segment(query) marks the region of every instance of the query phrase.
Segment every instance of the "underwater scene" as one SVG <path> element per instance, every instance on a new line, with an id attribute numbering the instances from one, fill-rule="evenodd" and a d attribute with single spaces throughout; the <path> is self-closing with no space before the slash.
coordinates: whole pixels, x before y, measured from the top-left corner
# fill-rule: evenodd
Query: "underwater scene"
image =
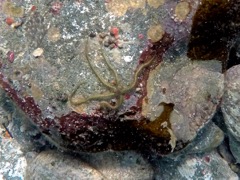
<path id="1" fill-rule="evenodd" d="M 64 180 L 68 179 L 75 180 L 85 179 L 96 180 L 212 180 L 239 179 L 240 173 L 240 0 L 0 0 L 0 170 L 0 180 Z"/>

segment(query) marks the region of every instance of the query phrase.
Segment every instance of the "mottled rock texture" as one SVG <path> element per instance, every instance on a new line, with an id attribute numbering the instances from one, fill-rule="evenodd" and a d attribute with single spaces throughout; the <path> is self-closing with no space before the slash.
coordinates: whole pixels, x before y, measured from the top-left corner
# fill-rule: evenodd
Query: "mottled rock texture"
<path id="1" fill-rule="evenodd" d="M 224 119 L 228 129 L 231 134 L 239 141 L 240 141 L 240 93 L 239 88 L 240 90 L 240 66 L 238 65 L 234 66 L 228 70 L 226 74 L 225 85 L 225 89 L 223 98 L 222 102 L 223 102 L 221 107 L 224 115 Z"/>

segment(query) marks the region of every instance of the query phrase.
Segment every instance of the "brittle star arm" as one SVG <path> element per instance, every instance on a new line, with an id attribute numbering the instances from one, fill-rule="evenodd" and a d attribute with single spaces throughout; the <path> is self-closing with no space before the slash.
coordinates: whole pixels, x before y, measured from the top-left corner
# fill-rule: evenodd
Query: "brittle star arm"
<path id="1" fill-rule="evenodd" d="M 119 79 L 117 73 L 112 66 L 108 60 L 106 56 L 102 47 L 101 45 L 101 52 L 104 60 L 109 69 L 114 76 L 114 78 L 116 82 L 115 82 L 118 87 L 119 84 Z"/>
<path id="2" fill-rule="evenodd" d="M 77 90 L 82 83 L 80 83 L 74 90 L 69 97 L 69 100 L 71 104 L 76 106 L 79 105 L 80 105 L 89 101 L 99 100 L 103 100 L 100 102 L 100 106 L 102 107 L 106 107 L 112 109 L 116 109 L 123 103 L 124 97 L 123 95 L 119 95 L 118 99 L 117 96 L 115 93 L 111 92 L 102 94 L 97 94 L 93 95 L 88 98 L 80 98 L 74 101 L 73 98 L 73 97 L 76 93 Z M 111 105 L 107 100 L 110 100 L 114 98 L 116 98 L 116 102 L 117 101 L 115 105 Z"/>
<path id="3" fill-rule="evenodd" d="M 80 105 L 89 101 L 95 101 L 93 100 L 100 101 L 101 101 L 100 104 L 101 107 L 106 107 L 112 109 L 116 109 L 122 104 L 124 99 L 123 95 L 120 95 L 118 100 L 117 98 L 116 101 L 117 101 L 115 105 L 111 105 L 107 100 L 112 100 L 110 99 L 116 98 L 116 94 L 112 93 L 97 94 L 93 95 L 88 98 L 80 98 L 74 101 L 73 101 L 72 97 L 75 95 L 75 91 L 70 97 L 70 103 L 76 106 L 79 105 Z"/>
<path id="4" fill-rule="evenodd" d="M 115 109 L 119 108 L 122 104 L 124 100 L 124 96 L 123 95 L 119 95 L 119 96 L 120 97 L 116 98 L 116 102 L 115 105 L 111 105 L 109 102 L 105 101 L 100 102 L 100 106 L 102 107 L 106 107 L 111 109 Z"/>
<path id="5" fill-rule="evenodd" d="M 122 90 L 121 93 L 121 94 L 125 94 L 135 88 L 135 87 L 137 83 L 138 78 L 143 69 L 151 64 L 153 60 L 156 56 L 155 54 L 150 60 L 140 65 L 137 69 L 134 75 L 132 83 L 127 87 Z"/>
<path id="6" fill-rule="evenodd" d="M 119 89 L 119 87 L 117 87 L 119 92 L 115 92 L 116 99 L 117 101 L 115 105 L 111 105 L 110 103 L 105 101 L 101 102 L 101 106 L 106 107 L 113 109 L 116 109 L 120 107 L 124 100 L 124 95 L 128 92 L 135 88 L 137 81 L 138 78 L 143 69 L 151 64 L 156 55 L 154 55 L 150 60 L 145 63 L 141 64 L 136 71 L 134 75 L 133 81 L 130 86 L 127 86 L 129 87 L 123 89 Z"/>
<path id="7" fill-rule="evenodd" d="M 98 100 L 109 100 L 114 98 L 115 97 L 116 97 L 115 93 L 109 92 L 111 93 L 97 94 L 91 95 L 90 97 L 86 98 L 80 98 L 76 100 L 73 100 L 73 96 L 75 95 L 77 90 L 82 83 L 81 83 L 77 86 L 76 87 L 69 97 L 69 100 L 71 104 L 76 106 L 79 105 L 80 105 L 89 101 Z"/>
<path id="8" fill-rule="evenodd" d="M 93 72 L 100 82 L 105 86 L 111 90 L 114 91 L 116 88 L 106 81 L 105 81 L 103 77 L 101 77 L 101 76 L 97 71 L 96 69 L 92 64 L 89 58 L 88 51 L 88 39 L 87 39 L 85 47 L 85 56 L 90 67 Z"/>
<path id="9" fill-rule="evenodd" d="M 75 105 L 79 105 L 86 102 L 86 99 L 85 98 L 81 98 L 75 101 L 73 101 L 73 97 L 76 93 L 77 89 L 84 83 L 79 83 L 75 88 L 73 91 L 69 96 L 69 100 L 71 104 Z"/>

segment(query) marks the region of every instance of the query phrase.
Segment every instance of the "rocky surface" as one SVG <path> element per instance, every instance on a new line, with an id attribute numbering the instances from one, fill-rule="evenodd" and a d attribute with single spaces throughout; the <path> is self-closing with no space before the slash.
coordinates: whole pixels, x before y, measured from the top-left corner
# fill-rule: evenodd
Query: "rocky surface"
<path id="1" fill-rule="evenodd" d="M 4 127 L 1 126 L 0 129 L 1 133 L 0 140 L 0 178 L 3 179 L 24 179 L 26 174 L 25 175 L 25 171 L 27 166 L 26 156 L 25 158 L 23 151 L 22 153 L 21 147 L 18 142 L 14 139 L 12 139 Z"/>
<path id="2" fill-rule="evenodd" d="M 239 105 L 240 96 L 239 95 L 240 81 L 239 77 L 240 73 L 239 65 L 236 65 L 229 69 L 226 74 L 225 88 L 225 92 L 223 98 L 222 109 L 224 117 L 224 119 L 229 135 L 229 142 L 231 151 L 233 155 L 236 159 L 236 162 L 239 163 L 240 157 L 239 151 L 240 137 L 240 121 L 239 116 L 240 112 Z"/>
<path id="3" fill-rule="evenodd" d="M 238 37 L 238 11 L 240 6 L 238 1 L 198 1 L 192 0 L 176 1 L 154 0 L 116 0 L 104 1 L 82 0 L 59 1 L 49 0 L 35 1 L 0 0 L 0 84 L 0 179 L 18 179 L 159 179 L 238 179 L 240 155 L 238 151 L 240 142 L 239 108 L 240 70 L 237 49 L 239 41 L 233 38 Z M 220 13 L 226 14 L 226 19 L 216 19 Z"/>
<path id="4" fill-rule="evenodd" d="M 153 171 L 149 163 L 146 162 L 141 156 L 136 153 L 132 152 L 108 152 L 93 154 L 81 154 L 80 156 L 74 157 L 68 155 L 64 155 L 60 152 L 52 151 L 44 151 L 31 160 L 29 160 L 26 172 L 26 179 L 43 179 L 41 178 L 50 179 L 65 179 L 69 178 L 74 179 L 107 179 L 111 180 L 118 179 L 142 179 L 147 180 L 153 178 Z"/>
<path id="5" fill-rule="evenodd" d="M 232 179 L 236 180 L 239 179 L 237 175 L 231 170 L 226 161 L 221 158 L 217 152 L 213 151 L 210 153 L 198 154 L 190 156 L 187 156 L 180 161 L 176 161 L 167 159 L 159 161 L 156 165 L 158 167 L 156 179 L 185 179 L 189 180 L 192 179 Z"/>
<path id="6" fill-rule="evenodd" d="M 225 92 L 223 98 L 222 110 L 223 112 L 226 125 L 230 133 L 239 141 L 240 141 L 240 121 L 239 117 L 240 113 L 239 104 L 239 95 L 240 81 L 239 77 L 240 73 L 239 69 L 239 65 L 237 66 L 235 66 L 229 69 L 226 74 L 225 88 Z"/>
<path id="7" fill-rule="evenodd" d="M 157 121 L 152 123 L 152 119 L 142 114 L 143 99 L 148 93 L 146 88 L 149 75 L 163 60 L 164 55 L 168 59 L 168 49 L 181 47 L 178 53 L 183 54 L 185 46 L 181 46 L 183 41 L 187 40 L 190 32 L 191 18 L 196 10 L 198 2 L 192 1 L 191 5 L 187 2 L 178 4 L 174 2 L 168 3 L 142 0 L 134 2 L 124 1 L 94 2 L 96 1 L 59 1 L 27 2 L 2 1 L 0 18 L 6 22 L 2 24 L 0 31 L 2 35 L 1 48 L 1 86 L 22 111 L 28 116 L 30 121 L 55 145 L 65 150 L 93 152 L 102 151 L 110 149 L 115 150 L 142 149 L 155 151 L 160 154 L 166 154 L 183 148 L 196 134 L 201 127 L 210 117 L 202 120 L 196 128 L 192 130 L 193 135 L 189 139 L 178 137 L 174 139 L 176 130 L 172 130 L 171 125 L 166 123 Z M 163 129 L 163 133 L 155 132 L 154 128 Z M 172 15 L 166 12 L 173 8 Z M 173 127 L 179 126 L 173 123 Z M 127 142 L 125 137 L 130 138 Z"/>
<path id="8" fill-rule="evenodd" d="M 208 122 L 212 118 L 216 111 L 218 105 L 223 94 L 224 83 L 224 77 L 221 73 L 221 64 L 217 61 L 199 61 L 191 62 L 187 57 L 181 59 L 177 59 L 175 63 L 167 62 L 162 63 L 153 71 L 151 73 L 148 81 L 147 88 L 148 93 L 146 98 L 148 99 L 147 103 L 143 105 L 143 115 L 148 116 L 153 121 L 163 114 L 164 103 L 173 104 L 174 106 L 169 118 L 169 122 L 165 119 L 160 123 L 170 123 L 174 137 L 172 138 L 178 140 L 185 142 L 190 141 L 196 137 L 196 132 Z"/>

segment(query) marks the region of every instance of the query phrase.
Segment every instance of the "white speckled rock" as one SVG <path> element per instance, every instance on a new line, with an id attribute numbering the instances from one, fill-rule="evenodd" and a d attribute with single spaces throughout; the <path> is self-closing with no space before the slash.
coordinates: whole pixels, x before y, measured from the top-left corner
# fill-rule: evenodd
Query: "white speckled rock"
<path id="1" fill-rule="evenodd" d="M 25 171 L 27 164 L 26 157 L 25 159 L 24 154 L 21 150 L 21 147 L 19 143 L 14 139 L 10 138 L 12 137 L 4 136 L 5 132 L 6 133 L 5 129 L 1 126 L 0 127 L 0 179 L 8 180 L 15 179 L 24 179 L 25 175 Z"/>

